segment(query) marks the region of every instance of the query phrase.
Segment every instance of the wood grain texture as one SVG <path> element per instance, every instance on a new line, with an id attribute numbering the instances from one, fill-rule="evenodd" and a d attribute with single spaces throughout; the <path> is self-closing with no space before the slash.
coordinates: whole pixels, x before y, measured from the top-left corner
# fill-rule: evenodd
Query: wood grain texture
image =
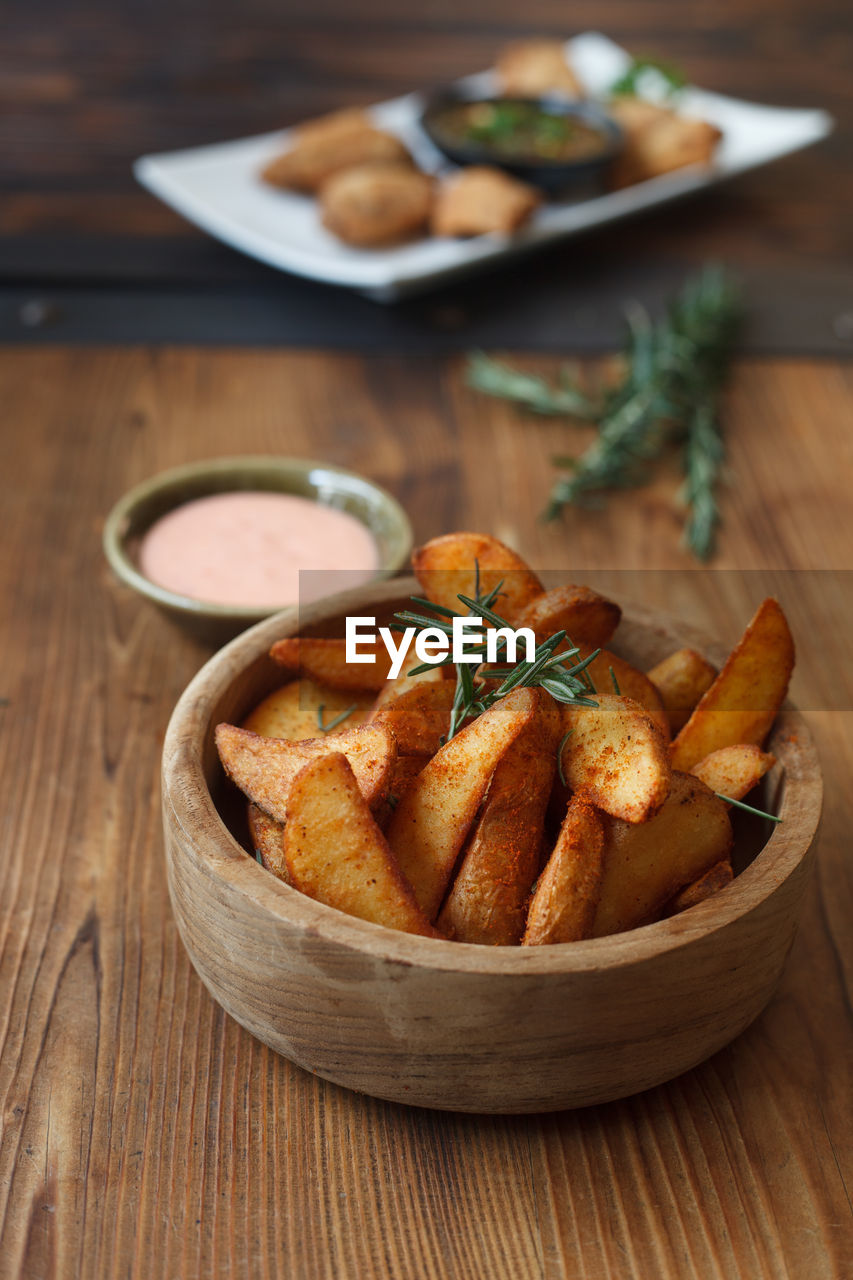
<path id="1" fill-rule="evenodd" d="M 732 465 L 718 575 L 695 571 L 677 547 L 676 469 L 645 490 L 550 527 L 536 522 L 566 428 L 522 419 L 463 390 L 458 363 L 430 359 L 152 350 L 56 351 L 0 353 L 3 426 L 0 683 L 0 766 L 4 780 L 0 837 L 0 1276 L 11 1276 L 413 1277 L 733 1277 L 844 1277 L 851 1269 L 850 991 L 853 980 L 853 884 L 848 853 L 853 701 L 846 652 L 853 614 L 848 593 L 851 369 L 832 363 L 749 363 L 738 367 L 728 407 Z M 729 1048 L 677 1081 L 621 1103 L 576 1113 L 511 1119 L 441 1115 L 368 1100 L 306 1075 L 248 1036 L 212 1002 L 189 965 L 167 903 L 156 781 L 163 732 L 174 700 L 207 654 L 110 578 L 99 552 L 99 522 L 129 484 L 170 464 L 241 449 L 303 453 L 358 467 L 390 487 L 411 512 L 419 539 L 461 525 L 492 528 L 544 570 L 563 570 L 692 617 L 733 641 L 767 580 L 789 590 L 802 665 L 811 671 L 809 722 L 821 752 L 828 799 L 806 911 L 779 993 L 764 1015 Z M 798 592 L 781 569 L 837 570 L 801 578 Z"/>

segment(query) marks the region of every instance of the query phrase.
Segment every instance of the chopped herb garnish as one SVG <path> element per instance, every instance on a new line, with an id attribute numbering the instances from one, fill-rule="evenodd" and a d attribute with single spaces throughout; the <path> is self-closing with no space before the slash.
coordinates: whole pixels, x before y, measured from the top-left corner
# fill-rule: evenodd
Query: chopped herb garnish
<path id="1" fill-rule="evenodd" d="M 568 784 L 563 769 L 562 760 L 563 750 L 566 742 L 574 731 L 571 727 L 563 736 L 559 744 L 557 751 L 557 768 L 561 783 L 566 787 Z"/>
<path id="2" fill-rule="evenodd" d="M 609 672 L 616 696 L 621 696 L 621 692 L 613 666 L 609 665 Z"/>
<path id="3" fill-rule="evenodd" d="M 611 97 L 626 96 L 638 96 L 643 82 L 653 79 L 656 86 L 660 86 L 666 98 L 676 98 L 686 86 L 686 78 L 682 70 L 670 62 L 648 57 L 635 58 L 627 71 L 612 84 L 609 92 Z"/>

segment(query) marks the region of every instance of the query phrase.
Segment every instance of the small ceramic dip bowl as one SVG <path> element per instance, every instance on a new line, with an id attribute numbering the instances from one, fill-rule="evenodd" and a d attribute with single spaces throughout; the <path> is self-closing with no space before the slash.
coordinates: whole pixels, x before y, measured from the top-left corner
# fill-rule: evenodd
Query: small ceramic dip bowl
<path id="1" fill-rule="evenodd" d="M 622 145 L 623 136 L 619 125 L 595 104 L 552 96 L 529 98 L 475 94 L 463 88 L 449 88 L 429 100 L 421 116 L 421 125 L 434 146 L 457 166 L 484 165 L 497 167 L 530 184 L 554 193 L 600 178 Z"/>
<path id="2" fill-rule="evenodd" d="M 134 487 L 117 502 L 107 518 L 103 532 L 103 547 L 107 560 L 119 579 L 162 609 L 173 620 L 207 643 L 220 645 L 248 627 L 278 611 L 287 600 L 266 608 L 213 603 L 178 593 L 152 581 L 140 569 L 139 553 L 143 537 L 161 517 L 190 501 L 215 494 L 252 491 L 294 495 L 354 516 L 369 531 L 376 545 L 379 560 L 374 577 L 387 577 L 406 564 L 412 547 L 412 532 L 406 513 L 386 490 L 356 473 L 318 461 L 277 456 L 248 456 L 214 459 L 182 466 L 159 474 Z"/>

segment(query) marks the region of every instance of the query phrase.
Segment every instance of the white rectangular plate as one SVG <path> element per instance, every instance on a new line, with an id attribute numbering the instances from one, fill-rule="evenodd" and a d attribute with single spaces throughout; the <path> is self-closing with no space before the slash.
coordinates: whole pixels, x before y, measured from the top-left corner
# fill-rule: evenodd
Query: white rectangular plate
<path id="1" fill-rule="evenodd" d="M 361 250 L 347 247 L 322 227 L 313 198 L 277 190 L 261 182 L 258 171 L 287 144 L 288 131 L 140 158 L 133 168 L 140 183 L 194 224 L 233 247 L 278 268 L 321 281 L 352 287 L 384 301 L 425 289 L 499 259 L 509 259 L 534 248 L 606 224 L 717 183 L 815 143 L 832 132 L 833 118 L 821 110 L 783 109 L 749 103 L 691 87 L 683 92 L 682 110 L 716 124 L 724 133 L 711 169 L 692 167 L 617 191 L 582 199 L 551 202 L 540 209 L 528 227 L 512 236 L 486 235 L 468 241 L 428 237 L 386 250 Z M 568 42 L 567 52 L 575 69 L 591 94 L 603 93 L 631 62 L 628 53 L 599 33 L 585 33 Z M 376 122 L 403 138 L 424 170 L 437 171 L 447 164 L 419 129 L 420 95 L 412 94 L 371 107 Z M 487 92 L 495 85 L 489 71 L 465 81 Z"/>

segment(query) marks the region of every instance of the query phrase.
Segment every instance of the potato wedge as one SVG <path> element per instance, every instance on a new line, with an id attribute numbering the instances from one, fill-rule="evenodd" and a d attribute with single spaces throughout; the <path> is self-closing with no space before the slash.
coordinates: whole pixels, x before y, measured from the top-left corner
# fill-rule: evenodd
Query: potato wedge
<path id="1" fill-rule="evenodd" d="M 259 703 L 244 721 L 242 727 L 262 736 L 296 741 L 319 737 L 318 714 L 323 707 L 323 723 L 329 723 L 354 704 L 354 709 L 333 733 L 356 727 L 368 718 L 372 704 L 371 694 L 343 691 L 318 684 L 312 680 L 305 678 L 295 680 L 275 690 Z"/>
<path id="2" fill-rule="evenodd" d="M 459 612 L 465 612 L 458 598 L 459 593 L 474 598 L 478 564 L 480 592 L 485 595 L 502 581 L 503 587 L 493 607 L 495 612 L 515 626 L 519 616 L 535 598 L 543 594 L 544 589 L 539 579 L 517 554 L 495 538 L 481 534 L 458 532 L 433 539 L 414 552 L 412 558 L 413 567 L 426 596 L 435 603 Z"/>
<path id="3" fill-rule="evenodd" d="M 384 645 L 377 640 L 374 651 L 376 662 L 348 664 L 346 660 L 346 644 L 344 639 L 328 639 L 297 637 L 286 637 L 271 646 L 270 656 L 276 663 L 288 670 L 339 690 L 354 691 L 381 691 L 390 673 L 391 659 Z M 365 643 L 359 645 L 359 651 L 365 654 L 371 652 L 369 645 Z"/>
<path id="4" fill-rule="evenodd" d="M 665 907 L 664 916 L 670 916 L 678 914 L 713 896 L 733 881 L 734 877 L 732 865 L 730 858 L 725 858 L 716 863 L 701 876 L 676 894 Z"/>
<path id="5" fill-rule="evenodd" d="M 532 719 L 538 703 L 538 692 L 527 688 L 515 690 L 465 727 L 430 760 L 396 808 L 387 830 L 389 843 L 425 914 L 432 920 L 438 912 L 458 856 L 498 761 Z"/>
<path id="6" fill-rule="evenodd" d="M 285 828 L 284 851 L 291 883 L 306 895 L 355 917 L 401 931 L 429 936 L 438 936 L 420 909 L 366 803 L 346 755 L 334 752 L 309 760 L 294 778 L 289 795 L 289 819 Z"/>
<path id="7" fill-rule="evenodd" d="M 392 732 L 397 742 L 400 755 L 432 756 L 438 751 L 449 731 L 450 716 L 455 694 L 455 681 L 440 681 L 415 686 L 380 708 L 371 715 L 371 722 Z"/>
<path id="8" fill-rule="evenodd" d="M 445 681 L 448 668 L 436 665 L 416 675 L 410 675 L 409 671 L 423 665 L 417 656 L 412 641 L 403 660 L 400 673 L 397 677 L 387 679 L 376 697 L 372 710 L 375 712 L 401 695 L 416 687 L 426 684 L 441 683 Z M 451 674 L 455 675 L 455 671 L 450 667 Z"/>
<path id="9" fill-rule="evenodd" d="M 368 804 L 378 800 L 384 792 L 397 754 L 396 744 L 389 731 L 373 725 L 364 725 L 326 738 L 291 742 L 265 737 L 223 722 L 216 727 L 215 739 L 221 762 L 228 777 L 257 805 L 278 822 L 286 822 L 290 786 L 295 776 L 309 760 L 332 753 L 346 754 Z"/>
<path id="10" fill-rule="evenodd" d="M 263 866 L 285 882 L 291 883 L 284 855 L 284 825 L 270 817 L 260 808 L 251 801 L 248 803 L 247 818 L 249 830 L 256 857 Z"/>
<path id="11" fill-rule="evenodd" d="M 794 663 L 794 643 L 784 614 L 776 599 L 768 598 L 761 605 L 721 670 L 672 744 L 673 766 L 680 770 L 689 771 L 707 756 L 723 747 L 745 743 L 762 744 L 785 697 Z"/>
<path id="12" fill-rule="evenodd" d="M 627 697 L 638 703 L 657 724 L 668 741 L 670 734 L 669 722 L 661 695 L 648 677 L 624 659 L 603 648 L 600 653 L 586 669 L 599 695 L 609 695 L 615 693 L 618 685 L 619 696 Z M 593 647 L 581 646 L 581 656 L 588 656 Z M 614 686 L 613 675 L 617 679 Z"/>
<path id="13" fill-rule="evenodd" d="M 545 815 L 556 767 L 556 749 L 561 722 L 555 702 L 551 698 L 542 699 L 530 724 L 513 742 L 495 768 L 482 808 L 453 884 L 439 916 L 439 927 L 447 936 L 461 942 L 489 945 L 513 945 L 519 942 L 524 930 L 527 904 L 531 887 L 538 871 Z"/>
<path id="14" fill-rule="evenodd" d="M 675 734 L 684 726 L 693 710 L 716 677 L 716 668 L 696 651 L 690 648 L 682 648 L 669 655 L 646 674 L 660 694 L 669 720 L 671 731 Z"/>
<path id="15" fill-rule="evenodd" d="M 634 928 L 656 919 L 668 901 L 686 885 L 693 882 L 714 864 L 730 855 L 733 837 L 727 808 L 700 779 L 674 771 L 669 795 L 661 810 L 647 823 L 631 825 L 613 817 L 604 817 L 604 868 L 600 898 L 592 930 L 593 937 L 608 935 Z"/>
<path id="16" fill-rule="evenodd" d="M 659 728 L 641 706 L 630 698 L 598 694 L 596 707 L 564 705 L 562 709 L 564 732 L 569 734 L 562 747 L 562 770 L 566 783 L 573 792 L 582 791 L 587 799 L 605 812 L 630 823 L 644 823 L 661 808 L 669 793 L 671 773 L 667 744 Z"/>
<path id="17" fill-rule="evenodd" d="M 384 832 L 392 815 L 398 805 L 428 761 L 428 757 L 412 755 L 410 756 L 398 755 L 392 767 L 389 778 L 381 798 L 371 804 L 371 808 L 377 823 Z"/>
<path id="18" fill-rule="evenodd" d="M 603 870 L 604 831 L 601 814 L 581 795 L 575 795 L 570 802 L 556 844 L 538 881 L 530 906 L 523 941 L 524 946 L 541 945 L 575 941 L 590 936 L 597 910 L 601 889 Z"/>
<path id="19" fill-rule="evenodd" d="M 775 763 L 775 757 L 753 744 L 738 744 L 722 748 L 700 761 L 690 772 L 708 785 L 712 791 L 735 800 L 740 800 L 750 792 Z"/>
<path id="20" fill-rule="evenodd" d="M 545 592 L 529 604 L 519 617 L 517 625 L 531 627 L 536 634 L 538 643 L 542 643 L 557 631 L 565 630 L 573 643 L 589 651 L 607 644 L 621 620 L 621 610 L 619 606 L 587 587 L 569 584 Z"/>

